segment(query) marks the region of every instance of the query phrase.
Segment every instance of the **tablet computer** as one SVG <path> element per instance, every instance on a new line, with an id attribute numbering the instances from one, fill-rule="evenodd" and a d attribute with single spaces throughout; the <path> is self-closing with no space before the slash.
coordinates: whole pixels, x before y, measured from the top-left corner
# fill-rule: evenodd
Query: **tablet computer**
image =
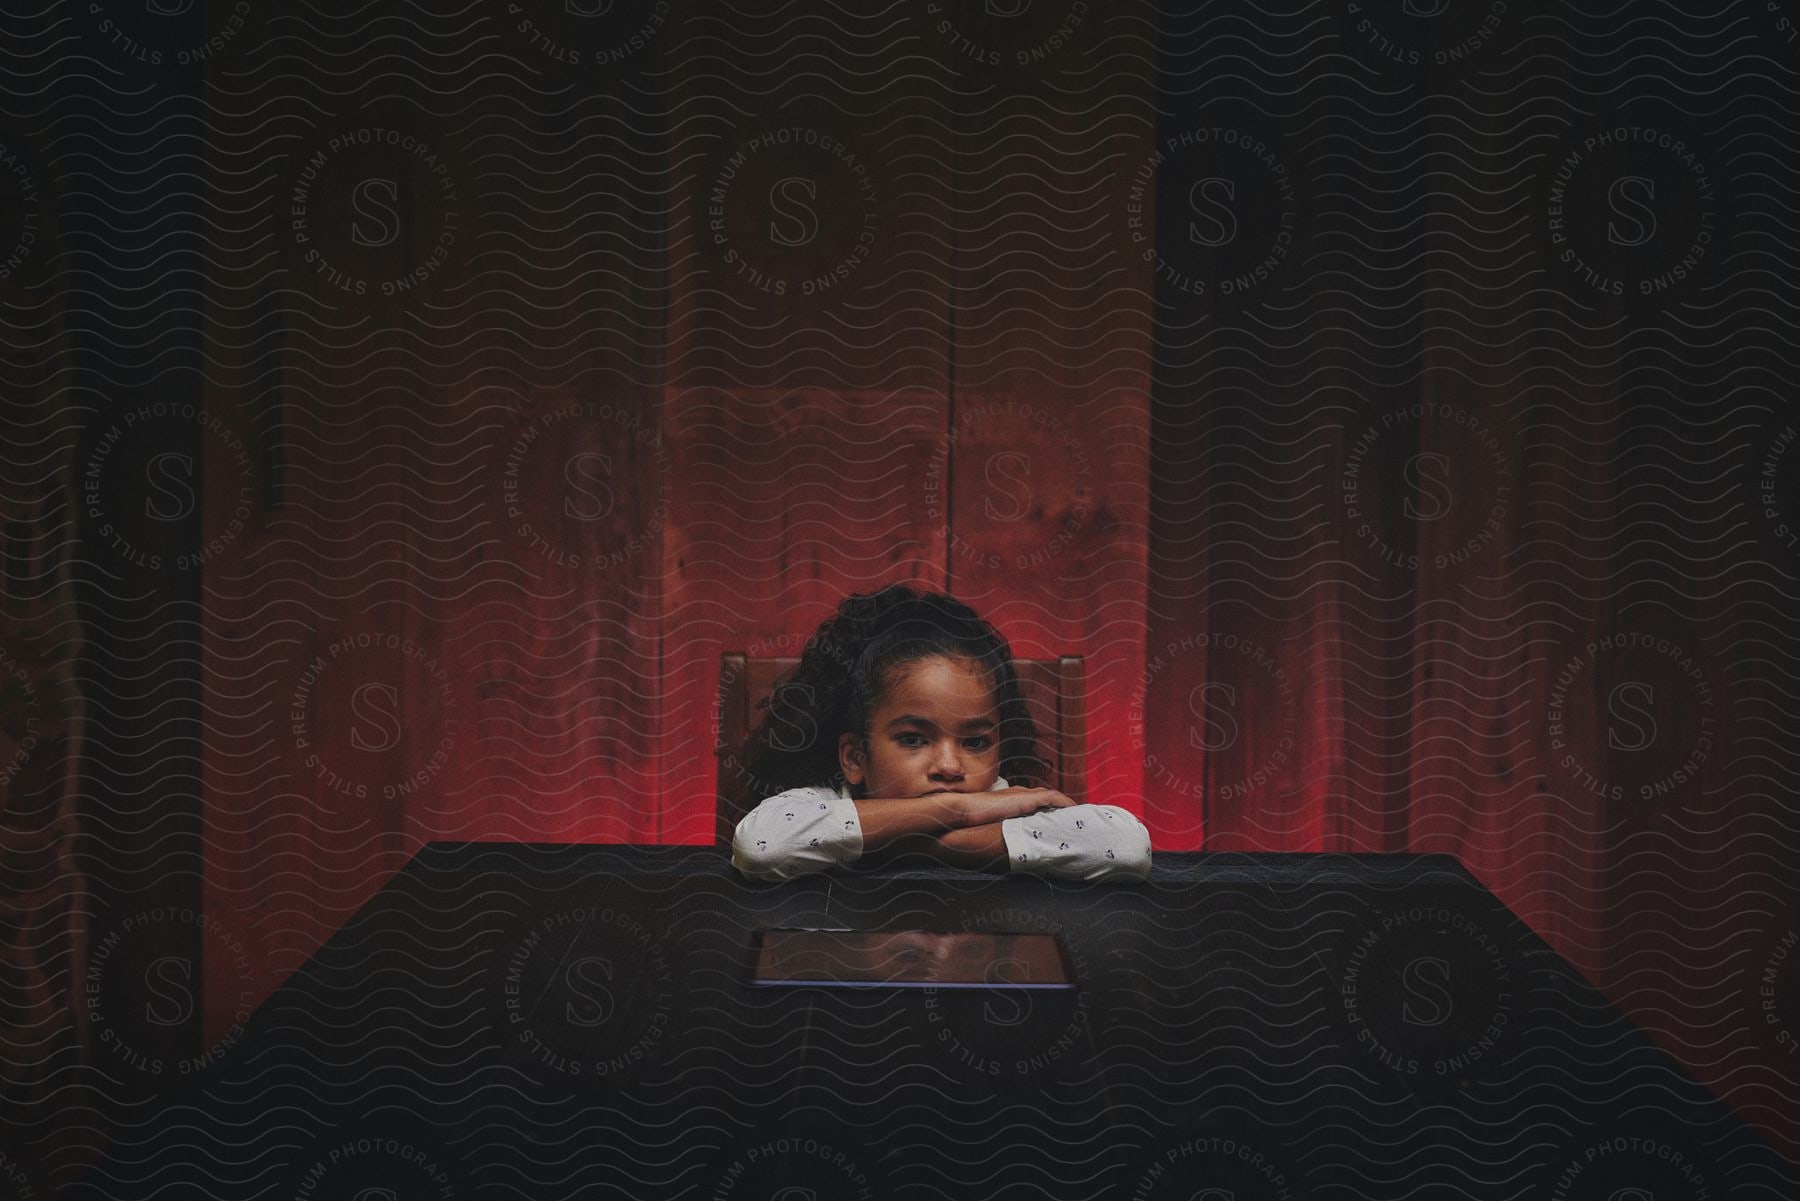
<path id="1" fill-rule="evenodd" d="M 1053 933 L 898 930 L 772 929 L 753 932 L 748 983 L 762 987 L 785 986 L 1016 989 L 1076 989 L 1077 981 L 1061 937 Z"/>

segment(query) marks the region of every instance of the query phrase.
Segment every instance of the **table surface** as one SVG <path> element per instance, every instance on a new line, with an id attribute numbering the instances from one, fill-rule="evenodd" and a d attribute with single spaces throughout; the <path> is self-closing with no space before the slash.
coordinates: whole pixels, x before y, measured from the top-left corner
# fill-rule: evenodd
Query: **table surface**
<path id="1" fill-rule="evenodd" d="M 835 871 L 779 883 L 744 881 L 716 847 L 439 843 L 428 846 L 260 1008 L 237 1043 L 109 1155 L 79 1196 L 372 1197 L 591 1198 L 1022 1197 L 1501 1197 L 1618 1199 L 1799 1196 L 1800 1178 L 1450 857 L 1159 853 L 1146 882 L 1084 884 L 939 868 Z M 757 929 L 813 927 L 1055 933 L 1069 949 L 1077 990 L 755 988 L 748 983 L 748 948 Z"/>
<path id="2" fill-rule="evenodd" d="M 729 851 L 709 845 L 649 844 L 580 844 L 441 841 L 423 846 L 407 870 L 455 871 L 480 870 L 649 872 L 720 875 L 740 880 L 749 887 L 784 887 L 808 884 L 809 876 L 776 883 L 743 880 L 730 865 Z M 1456 858 L 1446 854 L 1251 853 L 1247 852 L 1154 851 L 1150 877 L 1141 884 L 1114 882 L 1097 885 L 1041 880 L 1055 888 L 1139 887 L 1178 882 L 1269 881 L 1284 879 L 1314 881 L 1341 875 L 1372 881 L 1415 879 L 1420 873 L 1436 873 L 1480 887 Z M 856 876 L 967 881 L 973 878 L 1001 879 L 1006 873 L 985 873 L 929 864 L 906 866 L 853 864 L 809 878 L 813 882 Z"/>

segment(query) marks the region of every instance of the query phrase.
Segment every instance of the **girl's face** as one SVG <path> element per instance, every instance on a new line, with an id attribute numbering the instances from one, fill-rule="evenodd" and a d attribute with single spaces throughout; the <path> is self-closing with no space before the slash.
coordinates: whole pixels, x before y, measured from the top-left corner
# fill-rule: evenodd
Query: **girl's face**
<path id="1" fill-rule="evenodd" d="M 934 656 L 891 670 L 888 687 L 871 714 L 867 745 L 853 733 L 840 734 L 839 758 L 846 780 L 861 787 L 857 795 L 872 798 L 918 797 L 936 792 L 986 792 L 999 777 L 998 710 L 979 666 L 967 659 Z"/>

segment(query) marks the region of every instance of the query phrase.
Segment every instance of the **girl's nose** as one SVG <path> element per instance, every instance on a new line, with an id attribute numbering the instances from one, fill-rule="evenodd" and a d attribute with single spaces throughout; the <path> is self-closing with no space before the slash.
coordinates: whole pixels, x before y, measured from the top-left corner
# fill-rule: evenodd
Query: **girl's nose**
<path id="1" fill-rule="evenodd" d="M 937 774 L 958 777 L 964 775 L 960 747 L 956 742 L 943 742 L 938 745 L 937 753 L 934 760 L 933 769 Z"/>

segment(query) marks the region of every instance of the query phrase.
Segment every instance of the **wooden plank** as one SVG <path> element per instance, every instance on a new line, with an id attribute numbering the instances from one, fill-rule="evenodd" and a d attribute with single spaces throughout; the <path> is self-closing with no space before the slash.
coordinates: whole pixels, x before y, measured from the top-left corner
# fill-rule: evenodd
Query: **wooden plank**
<path id="1" fill-rule="evenodd" d="M 1088 708 L 1087 799 L 1132 808 L 1166 841 L 1167 824 L 1146 805 L 1142 764 L 1127 719 L 1143 676 L 1150 417 L 1149 264 L 1141 254 L 1119 180 L 1151 154 L 1154 10 L 1144 3 L 1109 7 L 1054 3 L 1023 8 L 945 9 L 936 34 L 956 48 L 956 135 L 945 148 L 958 187 L 952 237 L 955 320 L 953 404 L 940 454 L 951 482 L 947 568 L 950 588 L 1006 633 L 1018 658 L 1084 658 Z"/>
<path id="2" fill-rule="evenodd" d="M 259 1002 L 423 844 L 434 839 L 657 840 L 656 743 L 662 531 L 672 479 L 662 437 L 661 225 L 654 219 L 660 116 L 628 87 L 667 47 L 647 46 L 604 88 L 543 72 L 530 38 L 506 43 L 519 69 L 510 80 L 491 71 L 495 37 L 472 40 L 448 17 L 418 24 L 413 81 L 346 98 L 314 90 L 320 73 L 349 79 L 385 50 L 355 35 L 313 47 L 321 73 L 247 71 L 219 101 L 210 167 L 221 187 L 246 198 L 250 219 L 232 226 L 210 283 L 220 349 L 210 395 L 248 446 L 280 446 L 280 458 L 257 456 L 256 495 L 280 495 L 280 509 L 255 513 L 205 567 L 209 601 L 205 683 L 214 721 L 207 751 L 208 905 L 244 956 L 208 964 L 207 1030 L 221 1038 L 245 996 Z M 438 104 L 437 84 L 483 61 L 484 102 L 474 108 Z M 267 288 L 280 287 L 278 326 L 244 338 L 236 314 L 261 312 Z M 213 496 L 237 496 L 232 465 L 208 461 Z M 214 505 L 209 533 L 222 536 L 235 514 Z M 255 423 L 272 392 L 270 429 Z"/>
<path id="3" fill-rule="evenodd" d="M 670 395 L 672 471 L 687 483 L 672 499 L 666 551 L 670 568 L 664 662 L 667 682 L 661 793 L 667 842 L 712 842 L 715 836 L 714 720 L 720 653 L 741 651 L 754 659 L 795 654 L 849 592 L 868 592 L 896 579 L 941 588 L 943 541 L 922 486 L 943 401 L 941 394 L 798 391 L 753 395 L 700 389 Z"/>
<path id="4" fill-rule="evenodd" d="M 948 284 L 943 272 L 950 189 L 940 163 L 947 99 L 940 81 L 920 69 L 948 59 L 948 48 L 928 46 L 917 14 L 799 11 L 766 28 L 746 27 L 726 10 L 692 6 L 674 56 L 675 105 L 668 154 L 671 215 L 669 367 L 664 431 L 678 480 L 668 533 L 660 792 L 667 841 L 708 842 L 715 838 L 712 714 L 720 653 L 741 650 L 754 657 L 794 653 L 845 596 L 900 579 L 942 588 L 947 485 L 930 474 L 947 418 Z M 806 67 L 771 78 L 763 64 L 786 60 Z"/>
<path id="5" fill-rule="evenodd" d="M 671 387 L 712 387 L 735 393 L 821 387 L 873 391 L 942 390 L 947 368 L 947 306 L 943 276 L 949 190 L 940 163 L 948 97 L 918 69 L 933 50 L 919 39 L 915 24 L 884 12 L 795 11 L 777 25 L 747 28 L 727 10 L 695 5 L 688 10 L 674 54 L 675 114 L 668 151 L 671 227 L 677 233 L 669 261 Z M 762 64 L 778 59 L 807 63 L 807 70 L 771 81 Z"/>
<path id="6" fill-rule="evenodd" d="M 1387 419 L 1416 400 L 1417 344 L 1407 331 L 1419 304 L 1405 282 L 1413 269 L 1399 249 L 1409 199 L 1381 182 L 1417 168 L 1413 138 L 1357 115 L 1369 82 L 1329 72 L 1306 76 L 1300 87 L 1230 66 L 1236 16 L 1213 11 L 1164 31 L 1163 101 L 1154 154 L 1132 173 L 1132 194 L 1155 202 L 1143 225 L 1154 258 L 1158 351 L 1153 439 L 1150 602 L 1142 724 L 1147 788 L 1167 799 L 1169 845 L 1226 850 L 1399 850 L 1404 820 L 1413 548 L 1400 494 L 1384 465 L 1411 452 L 1412 429 Z M 1269 54 L 1305 57 L 1311 36 L 1296 26 L 1266 47 Z"/>
<path id="7" fill-rule="evenodd" d="M 33 1149 L 33 1159 L 8 1162 L 13 1189 L 51 1195 L 52 1182 L 91 1162 L 99 1147 L 91 1132 L 98 1096 L 68 1069 L 93 1056 L 98 1033 L 83 1002 L 97 900 L 108 901 L 113 890 L 145 887 L 112 853 L 80 854 L 107 814 L 87 735 L 88 706 L 79 675 L 111 656 L 113 637 L 104 637 L 97 654 L 87 643 L 78 583 L 84 541 L 100 524 L 83 513 L 83 423 L 79 396 L 70 385 L 73 347 L 68 309 L 82 298 L 54 285 L 54 265 L 64 249 L 58 236 L 55 162 L 48 140 L 33 134 L 10 100 L 0 131 L 0 197 L 7 233 L 0 250 L 0 323 L 8 352 L 0 366 L 0 387 L 8 399 L 0 418 L 0 696 L 0 909 L 10 934 L 0 949 L 0 990 L 9 999 L 0 1044 L 7 1104 L 0 1120 L 0 1145 Z M 127 652 L 163 669 L 155 650 L 139 643 Z M 121 619 L 135 606 L 124 595 L 115 602 Z M 138 590 L 154 604 L 154 589 Z"/>

